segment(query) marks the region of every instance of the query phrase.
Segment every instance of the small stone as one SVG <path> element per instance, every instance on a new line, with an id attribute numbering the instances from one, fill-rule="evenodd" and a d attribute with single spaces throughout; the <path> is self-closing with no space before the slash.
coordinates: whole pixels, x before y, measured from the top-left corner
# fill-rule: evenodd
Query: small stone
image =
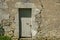
<path id="1" fill-rule="evenodd" d="M 4 19 L 2 23 L 3 23 L 4 26 L 9 26 L 10 24 L 9 19 Z"/>

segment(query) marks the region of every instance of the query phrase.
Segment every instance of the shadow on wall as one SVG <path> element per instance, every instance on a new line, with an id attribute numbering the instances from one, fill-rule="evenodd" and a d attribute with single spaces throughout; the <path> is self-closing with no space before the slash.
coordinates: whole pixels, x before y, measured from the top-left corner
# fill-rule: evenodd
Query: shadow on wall
<path id="1" fill-rule="evenodd" d="M 0 23 L 0 36 L 3 36 L 5 32 L 3 27 Z"/>

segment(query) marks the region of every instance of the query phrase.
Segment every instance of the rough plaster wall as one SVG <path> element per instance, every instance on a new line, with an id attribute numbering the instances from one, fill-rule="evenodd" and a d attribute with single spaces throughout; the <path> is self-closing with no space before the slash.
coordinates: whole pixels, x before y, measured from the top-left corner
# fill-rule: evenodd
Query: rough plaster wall
<path id="1" fill-rule="evenodd" d="M 60 36 L 59 32 L 60 33 L 60 1 L 59 0 L 41 0 L 43 6 L 43 9 L 41 13 L 41 16 L 42 16 L 42 21 L 41 21 L 41 25 L 40 25 L 40 32 L 37 33 L 37 34 L 40 34 L 44 36 L 48 36 L 49 35 L 53 36 L 54 34 L 55 36 Z M 21 0 L 6 0 L 5 2 L 7 2 L 5 4 L 7 3 L 8 7 L 7 6 L 5 7 L 6 9 L 5 9 L 8 15 L 9 14 L 9 15 L 14 15 L 14 14 L 12 14 L 12 13 L 17 13 L 14 11 L 15 10 L 15 7 L 14 6 L 16 2 Z M 29 0 L 28 2 L 32 2 L 32 3 L 35 3 L 35 5 L 41 10 L 40 8 L 41 6 L 40 5 L 42 4 L 39 2 L 39 0 Z M 25 3 L 26 1 L 23 0 L 23 1 L 20 2 L 23 2 L 24 1 Z M 2 11 L 0 12 L 1 15 L 1 12 L 3 11 L 0 9 Z M 0 6 L 1 9 L 2 7 Z M 1 17 L 0 17 L 1 20 Z M 51 33 L 49 34 L 49 33 Z M 1 4 L 0 5 L 1 5 Z M 4 8 L 4 7 L 3 7 Z M 10 13 L 11 13 L 11 14 Z M 13 16 L 12 16 L 13 17 Z M 11 20 L 11 19 L 10 19 Z M 12 20 L 13 21 L 13 20 Z M 41 32 L 41 33 L 40 33 Z"/>
<path id="2" fill-rule="evenodd" d="M 53 37 L 50 39 L 53 40 L 55 39 L 52 39 L 54 36 L 58 38 L 60 37 L 60 7 L 59 9 L 60 5 L 60 1 L 58 0 L 41 0 L 43 7 L 43 9 L 41 13 L 42 19 L 42 21 L 40 27 L 40 32 L 38 32 L 39 36 L 38 34 L 38 40 L 40 35 L 41 36 L 42 35 L 44 37 L 50 37 L 48 36 Z M 56 40 L 58 40 L 57 38 Z"/>
<path id="3" fill-rule="evenodd" d="M 57 31 L 55 32 L 59 33 L 60 27 L 60 21 L 59 16 L 60 18 L 60 11 L 59 13 L 60 9 L 59 7 L 60 7 L 58 4 L 60 4 L 56 2 L 59 0 L 48 0 L 50 1 L 46 0 L 42 0 L 43 8 L 44 8 L 41 14 L 42 16 L 42 24 L 41 28 L 43 29 L 41 29 L 43 32 L 47 32 L 48 34 L 49 31 Z M 52 33 L 56 34 L 54 32 Z M 45 31 L 43 31 L 43 30 L 44 30 Z M 58 35 L 57 34 L 57 36 L 58 36 Z"/>

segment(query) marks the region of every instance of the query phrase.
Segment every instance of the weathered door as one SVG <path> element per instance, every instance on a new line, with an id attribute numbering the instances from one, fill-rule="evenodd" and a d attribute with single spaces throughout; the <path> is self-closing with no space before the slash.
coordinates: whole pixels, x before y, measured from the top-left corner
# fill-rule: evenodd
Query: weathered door
<path id="1" fill-rule="evenodd" d="M 31 37 L 31 10 L 32 12 L 31 8 L 20 8 L 19 11 L 19 36 L 22 37 Z"/>

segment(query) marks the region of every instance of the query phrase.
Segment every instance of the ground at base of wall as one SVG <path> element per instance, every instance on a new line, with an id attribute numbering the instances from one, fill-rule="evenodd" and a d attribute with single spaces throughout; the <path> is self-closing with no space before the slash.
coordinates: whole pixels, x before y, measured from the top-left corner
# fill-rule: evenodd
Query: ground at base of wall
<path id="1" fill-rule="evenodd" d="M 34 40 L 31 38 L 22 38 L 19 40 Z"/>

